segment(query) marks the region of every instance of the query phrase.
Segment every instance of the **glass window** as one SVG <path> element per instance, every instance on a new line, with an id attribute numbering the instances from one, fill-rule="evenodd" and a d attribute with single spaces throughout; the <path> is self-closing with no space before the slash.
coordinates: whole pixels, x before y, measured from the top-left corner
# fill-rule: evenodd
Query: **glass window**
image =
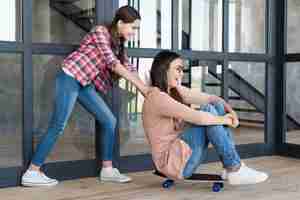
<path id="1" fill-rule="evenodd" d="M 18 54 L 0 54 L 0 66 L 1 70 L 0 77 L 0 130 L 0 167 L 22 166 L 22 127 L 23 123 L 22 110 L 23 106 L 22 105 L 23 94 L 22 89 L 22 56 Z"/>
<path id="2" fill-rule="evenodd" d="M 296 63 L 287 63 L 286 68 L 286 75 L 287 73 L 286 82 L 286 104 L 287 120 L 286 129 L 287 127 L 286 134 L 286 143 L 300 144 L 300 134 L 299 136 L 300 130 L 300 90 L 299 86 L 300 68 L 299 69 L 300 63 L 298 62 Z"/>
<path id="3" fill-rule="evenodd" d="M 171 0 L 135 0 L 133 1 L 129 0 L 128 4 L 136 8 L 140 12 L 141 18 L 140 28 L 137 34 L 132 40 L 128 42 L 128 47 L 152 48 L 156 48 L 171 49 L 171 41 L 172 37 L 171 30 L 171 19 L 172 15 L 171 8 Z M 127 4 L 127 1 L 123 0 L 119 0 L 119 5 L 122 6 Z"/>
<path id="4" fill-rule="evenodd" d="M 193 82 L 192 81 L 192 87 L 194 87 L 196 86 L 193 86 L 194 79 L 198 80 L 199 84 L 200 85 L 201 84 L 202 85 L 201 90 L 202 91 L 209 94 L 213 94 L 219 96 L 221 95 L 221 82 L 222 70 L 222 66 L 220 65 L 212 65 L 214 66 L 216 70 L 212 70 L 211 67 L 209 68 L 208 66 L 211 66 L 211 63 L 201 62 L 198 64 L 200 68 L 196 67 L 197 68 L 193 67 L 192 70 L 192 78 Z M 198 75 L 197 75 L 193 72 L 196 70 L 198 71 Z M 199 81 L 200 78 L 201 81 Z"/>
<path id="5" fill-rule="evenodd" d="M 229 79 L 229 85 L 230 89 L 229 94 L 229 100 L 230 104 L 237 113 L 239 117 L 240 121 L 240 125 L 238 128 L 232 129 L 234 136 L 236 144 L 257 143 L 264 143 L 264 124 L 265 92 L 265 63 L 235 62 L 230 62 L 228 75 Z"/>
<path id="6" fill-rule="evenodd" d="M 0 21 L 1 27 L 0 36 L 0 40 L 5 41 L 21 41 L 22 39 L 22 0 L 3 0 L 1 1 L 0 14 Z"/>
<path id="7" fill-rule="evenodd" d="M 82 38 L 91 28 L 94 24 L 95 20 L 95 0 L 88 0 L 66 1 L 39 0 L 33 0 L 33 11 L 32 15 L 33 21 L 33 42 L 59 43 L 74 44 L 78 44 Z"/>
<path id="8" fill-rule="evenodd" d="M 136 89 L 133 85 L 123 79 L 121 79 L 119 83 L 120 96 L 120 104 L 121 104 L 119 116 L 119 122 L 120 148 L 121 156 L 132 155 L 144 154 L 150 152 L 150 147 L 146 138 L 143 128 L 141 115 L 144 98 Z M 150 73 L 151 66 L 153 59 L 151 58 L 132 58 L 132 63 L 138 67 L 139 71 L 139 75 L 143 81 L 149 84 L 150 78 L 149 71 Z"/>
<path id="9" fill-rule="evenodd" d="M 186 44 L 184 43 L 189 42 L 191 50 L 216 51 L 222 51 L 222 0 L 190 0 L 192 1 L 181 0 L 182 4 L 181 24 L 182 25 L 180 30 L 182 30 L 179 34 L 181 42 L 180 42 L 182 49 L 185 49 Z M 190 22 L 191 28 L 188 27 Z M 190 1 L 191 5 L 188 5 Z"/>
<path id="10" fill-rule="evenodd" d="M 229 1 L 229 51 L 234 52 L 259 53 L 265 53 L 265 16 L 266 4 L 265 0 L 235 0 L 233 1 Z"/>
<path id="11" fill-rule="evenodd" d="M 300 7 L 300 1 L 298 0 L 287 0 L 287 45 L 287 52 L 290 53 L 299 53 L 300 51 L 299 35 L 300 33 L 300 15 L 299 11 Z"/>
<path id="12" fill-rule="evenodd" d="M 95 159 L 95 122 L 94 117 L 90 114 L 77 102 L 75 107 L 64 131 L 64 134 L 60 136 L 53 150 L 48 157 L 47 162 L 62 161 Z M 36 147 L 47 130 L 49 121 L 53 112 L 55 85 L 55 77 L 60 68 L 60 65 L 63 57 L 59 56 L 41 55 L 33 55 L 34 87 L 34 129 L 33 133 L 34 137 L 34 146 Z"/>
<path id="13" fill-rule="evenodd" d="M 214 73 L 210 73 L 211 71 L 208 67 L 208 62 L 200 61 L 202 62 L 193 62 L 191 70 L 191 88 L 195 88 L 202 92 L 214 95 L 220 96 L 221 90 L 221 81 L 217 78 L 215 78 L 221 76 L 221 72 Z M 200 108 L 200 105 L 191 105 L 196 108 Z"/>
<path id="14" fill-rule="evenodd" d="M 179 1 L 179 12 L 178 10 L 179 16 L 178 33 L 179 45 L 179 49 L 189 49 L 190 47 L 190 42 L 191 30 L 190 32 L 191 27 L 190 23 L 191 19 L 190 14 L 190 10 L 191 4 L 190 6 L 190 1 L 180 0 Z M 176 17 L 178 16 L 174 16 L 172 17 Z"/>

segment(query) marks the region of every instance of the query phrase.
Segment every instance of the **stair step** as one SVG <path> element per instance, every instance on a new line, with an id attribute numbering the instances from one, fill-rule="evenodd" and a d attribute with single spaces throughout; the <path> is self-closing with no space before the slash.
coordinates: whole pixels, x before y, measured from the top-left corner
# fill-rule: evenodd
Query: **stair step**
<path id="1" fill-rule="evenodd" d="M 212 87 L 217 87 L 221 86 L 221 83 L 205 83 L 205 86 Z"/>
<path id="2" fill-rule="evenodd" d="M 78 12 L 72 13 L 72 17 L 74 17 L 76 19 L 95 19 L 96 15 L 95 12 L 95 8 L 90 8 L 92 9 L 81 10 Z"/>
<path id="3" fill-rule="evenodd" d="M 244 100 L 239 96 L 229 96 L 229 100 Z"/>
<path id="4" fill-rule="evenodd" d="M 242 108 L 233 107 L 233 110 L 240 112 L 244 112 L 255 113 L 261 113 L 256 110 L 256 109 Z"/>
<path id="5" fill-rule="evenodd" d="M 51 0 L 52 2 L 59 3 L 70 4 L 74 3 L 78 1 L 81 1 L 79 0 Z"/>
<path id="6" fill-rule="evenodd" d="M 246 119 L 247 118 L 239 118 L 239 121 L 242 122 L 252 123 L 259 124 L 264 124 L 264 121 L 262 120 Z"/>
<path id="7" fill-rule="evenodd" d="M 240 126 L 254 127 L 259 128 L 264 128 L 264 121 L 258 120 L 242 119 L 240 117 L 239 122 Z"/>

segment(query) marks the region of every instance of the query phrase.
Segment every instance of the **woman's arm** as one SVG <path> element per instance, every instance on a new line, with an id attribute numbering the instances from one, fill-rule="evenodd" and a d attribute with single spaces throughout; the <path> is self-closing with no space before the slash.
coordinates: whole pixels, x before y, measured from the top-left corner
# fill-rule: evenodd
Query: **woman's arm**
<path id="1" fill-rule="evenodd" d="M 182 97 L 185 103 L 190 104 L 194 104 L 198 105 L 211 103 L 218 102 L 222 102 L 224 105 L 227 104 L 221 97 L 215 95 L 211 95 L 203 92 L 200 92 L 198 88 L 189 88 L 179 85 L 181 86 L 177 86 L 176 88 Z M 231 111 L 232 109 L 228 110 L 226 111 Z M 230 105 L 229 107 L 231 108 Z"/>
<path id="2" fill-rule="evenodd" d="M 136 72 L 131 72 L 125 68 L 122 64 L 118 63 L 112 68 L 112 70 L 113 72 L 119 75 L 129 81 L 134 85 L 135 85 L 140 92 L 145 96 L 147 94 L 148 90 L 148 86 L 145 85 L 142 80 L 141 80 Z"/>
<path id="3" fill-rule="evenodd" d="M 209 103 L 223 102 L 225 112 L 232 114 L 234 117 L 234 124 L 237 126 L 239 123 L 238 116 L 234 110 L 232 108 L 225 100 L 220 97 L 215 95 L 211 95 L 206 93 L 200 92 L 198 88 L 192 89 L 182 86 L 176 86 L 178 92 L 179 92 L 183 99 L 185 103 L 190 104 L 194 104 L 201 105 Z"/>
<path id="4" fill-rule="evenodd" d="M 156 109 L 159 114 L 163 116 L 174 118 L 178 118 L 191 123 L 201 125 L 226 125 L 233 126 L 233 117 L 230 113 L 224 116 L 216 116 L 208 112 L 201 111 L 195 110 L 183 104 L 178 102 L 172 98 L 168 95 L 161 92 L 154 92 L 156 93 L 152 93 L 150 97 L 147 97 L 152 99 L 153 107 L 153 109 Z"/>
<path id="5" fill-rule="evenodd" d="M 182 86 L 177 86 L 176 88 L 182 97 L 185 103 L 190 104 L 194 104 L 198 105 L 210 103 L 221 102 L 224 104 L 225 110 L 226 112 L 230 112 L 228 113 L 234 112 L 230 105 L 223 99 L 220 97 L 215 95 L 211 95 L 203 92 L 200 92 L 198 88 L 197 89 L 195 88 L 193 89 Z"/>
<path id="6" fill-rule="evenodd" d="M 211 96 L 213 96 L 199 91 L 199 89 L 193 88 L 195 89 L 188 88 L 180 85 L 176 87 L 177 90 L 182 97 L 185 103 L 188 104 L 196 104 L 198 105 L 210 103 L 212 99 Z"/>
<path id="7" fill-rule="evenodd" d="M 104 58 L 103 60 L 105 61 L 107 66 L 115 73 L 119 75 L 129 81 L 136 86 L 139 91 L 145 96 L 148 90 L 148 87 L 143 83 L 134 69 L 134 67 L 128 63 L 128 59 L 126 56 L 126 60 L 125 64 L 127 64 L 129 69 L 126 68 L 114 54 L 111 48 L 109 40 L 109 33 L 106 28 L 102 26 L 99 26 L 95 28 L 94 41 L 96 45 L 96 46 L 102 54 Z"/>

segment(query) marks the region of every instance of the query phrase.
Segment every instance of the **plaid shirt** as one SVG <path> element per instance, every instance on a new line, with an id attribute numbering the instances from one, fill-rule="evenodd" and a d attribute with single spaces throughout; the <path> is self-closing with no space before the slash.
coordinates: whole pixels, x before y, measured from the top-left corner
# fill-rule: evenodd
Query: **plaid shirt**
<path id="1" fill-rule="evenodd" d="M 112 86 L 112 68 L 115 64 L 120 63 L 120 60 L 116 57 L 111 48 L 111 36 L 106 27 L 102 26 L 97 26 L 92 29 L 90 33 L 85 36 L 80 43 L 80 47 L 75 51 L 65 58 L 62 64 L 63 68 L 70 73 L 75 79 L 79 81 L 82 86 L 85 86 L 92 83 L 95 85 L 96 89 L 102 92 L 106 93 Z M 130 71 L 136 71 L 136 68 L 131 64 L 129 62 L 127 55 L 125 56 L 124 66 Z"/>

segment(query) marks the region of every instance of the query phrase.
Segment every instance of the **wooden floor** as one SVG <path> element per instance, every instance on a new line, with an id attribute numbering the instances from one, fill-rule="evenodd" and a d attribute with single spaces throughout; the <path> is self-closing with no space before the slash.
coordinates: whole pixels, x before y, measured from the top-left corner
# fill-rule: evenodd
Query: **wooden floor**
<path id="1" fill-rule="evenodd" d="M 11 200 L 49 200 L 123 200 L 165 200 L 169 199 L 176 200 L 210 200 L 214 199 L 227 200 L 237 199 L 248 200 L 277 200 L 288 199 L 293 200 L 300 199 L 300 160 L 275 156 L 270 157 L 262 157 L 246 160 L 245 161 L 248 165 L 265 171 L 269 173 L 270 177 L 268 181 L 257 185 L 233 187 L 225 184 L 225 190 L 218 193 L 211 192 L 209 184 L 203 183 L 199 184 L 183 183 L 179 183 L 171 189 L 167 190 L 160 188 L 161 178 L 152 175 L 150 171 L 130 174 L 134 181 L 128 184 L 99 183 L 95 178 L 90 178 L 61 182 L 58 186 L 47 188 L 27 188 L 21 187 L 0 189 L 0 199 Z M 203 166 L 204 170 L 199 170 L 203 172 L 217 172 L 220 168 L 220 163 L 212 163 Z"/>

